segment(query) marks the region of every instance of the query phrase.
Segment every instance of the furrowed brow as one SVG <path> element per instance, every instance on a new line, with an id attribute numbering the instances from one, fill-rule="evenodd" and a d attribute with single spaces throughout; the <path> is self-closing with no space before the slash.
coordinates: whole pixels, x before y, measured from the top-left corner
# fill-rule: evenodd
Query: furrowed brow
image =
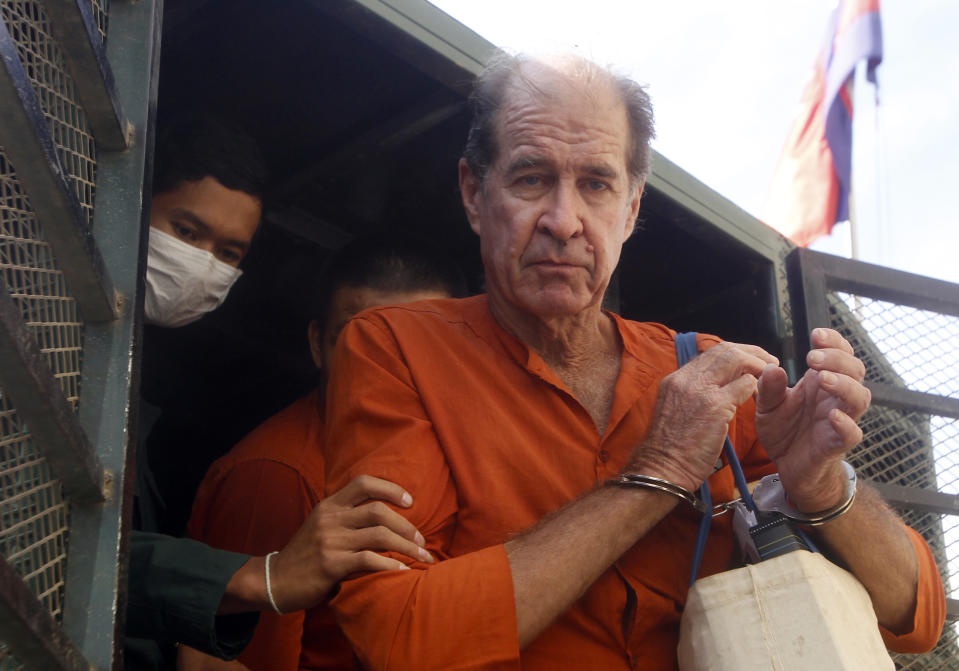
<path id="1" fill-rule="evenodd" d="M 552 165 L 551 161 L 542 157 L 532 156 L 520 156 L 510 163 L 507 167 L 506 174 L 511 175 L 528 169 Z"/>
<path id="2" fill-rule="evenodd" d="M 617 170 L 607 164 L 595 164 L 593 165 L 588 165 L 584 167 L 584 172 L 589 175 L 609 179 L 613 179 L 617 178 L 619 174 Z"/>

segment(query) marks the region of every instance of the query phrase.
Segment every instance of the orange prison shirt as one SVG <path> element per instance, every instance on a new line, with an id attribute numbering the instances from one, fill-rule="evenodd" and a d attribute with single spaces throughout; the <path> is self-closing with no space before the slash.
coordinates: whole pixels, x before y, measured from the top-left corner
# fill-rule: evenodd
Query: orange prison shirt
<path id="1" fill-rule="evenodd" d="M 317 390 L 265 421 L 210 467 L 197 493 L 188 530 L 189 535 L 214 547 L 261 556 L 284 547 L 324 495 L 323 432 L 323 400 Z M 353 654 L 326 604 L 305 611 L 280 616 L 270 611 L 263 612 L 251 642 L 238 659 L 253 671 L 281 671 L 301 669 L 353 669 Z"/>
<path id="2" fill-rule="evenodd" d="M 343 583 L 331 606 L 362 661 L 370 669 L 675 669 L 679 621 L 686 597 L 699 514 L 681 504 L 607 570 L 573 606 L 520 653 L 518 645 L 511 574 L 503 542 L 622 470 L 649 427 L 661 379 L 677 367 L 672 331 L 661 325 L 630 322 L 612 314 L 623 342 L 621 368 L 606 434 L 600 437 L 588 413 L 538 355 L 497 325 L 490 315 L 485 295 L 461 300 L 427 301 L 366 312 L 352 320 L 341 334 L 328 395 L 327 476 L 330 489 L 340 487 L 362 472 L 397 482 L 412 494 L 414 506 L 401 512 L 424 533 L 437 565 L 413 564 L 414 570 L 368 574 Z M 749 481 L 776 470 L 755 437 L 755 404 L 748 402 L 730 424 L 730 435 Z M 920 601 L 913 633 L 897 639 L 904 646 L 936 640 L 935 592 L 939 577 L 927 546 L 918 539 L 921 560 Z M 714 519 L 700 576 L 727 570 L 734 555 L 730 515 Z M 715 503 L 735 498 L 732 473 L 726 464 L 709 478 Z M 718 340 L 704 335 L 700 349 Z"/>

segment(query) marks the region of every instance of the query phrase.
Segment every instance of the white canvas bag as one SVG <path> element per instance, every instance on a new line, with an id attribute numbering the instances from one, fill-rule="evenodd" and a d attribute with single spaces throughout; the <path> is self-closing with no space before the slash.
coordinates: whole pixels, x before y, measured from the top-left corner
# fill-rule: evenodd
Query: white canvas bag
<path id="1" fill-rule="evenodd" d="M 870 598 L 861 583 L 852 575 L 817 553 L 794 551 L 775 558 L 698 580 L 689 593 L 680 626 L 679 667 L 685 671 L 894 671 L 894 665 L 882 641 Z"/>

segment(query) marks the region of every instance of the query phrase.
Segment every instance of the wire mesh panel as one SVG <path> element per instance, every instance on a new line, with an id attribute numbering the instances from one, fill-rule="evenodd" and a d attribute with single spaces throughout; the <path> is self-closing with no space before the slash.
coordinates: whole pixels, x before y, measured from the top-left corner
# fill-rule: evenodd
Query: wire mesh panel
<path id="1" fill-rule="evenodd" d="M 109 0 L 90 0 L 92 14 L 96 22 L 101 39 L 105 43 L 107 34 L 109 7 Z"/>
<path id="2" fill-rule="evenodd" d="M 82 327 L 75 300 L 69 293 L 62 273 L 57 266 L 52 250 L 44 238 L 42 230 L 30 207 L 28 199 L 16 177 L 13 167 L 0 149 L 0 273 L 7 290 L 20 308 L 23 318 L 35 337 L 66 397 L 75 407 L 79 401 L 82 348 Z"/>
<path id="3" fill-rule="evenodd" d="M 41 106 L 48 119 L 61 164 L 71 180 L 78 199 L 87 217 L 88 222 L 92 220 L 95 186 L 95 145 L 74 82 L 65 65 L 63 55 L 54 38 L 42 4 L 27 0 L 0 0 L 0 13 L 15 43 L 23 65 L 32 83 Z"/>
<path id="4" fill-rule="evenodd" d="M 66 558 L 67 506 L 62 495 L 59 482 L 53 478 L 46 460 L 37 452 L 27 428 L 20 422 L 9 398 L 3 396 L 0 400 L 0 511 L 0 551 L 52 614 L 58 617 L 61 613 Z"/>
<path id="5" fill-rule="evenodd" d="M 944 396 L 959 397 L 959 318 L 842 292 L 829 292 L 827 296 L 831 324 L 849 340 L 866 366 L 866 381 Z M 864 434 L 863 443 L 848 457 L 861 475 L 880 482 L 959 495 L 959 419 L 874 404 L 859 422 Z M 959 598 L 959 516 L 901 510 L 903 518 L 926 539 L 935 555 L 948 598 Z M 902 669 L 948 671 L 959 670 L 959 625 L 948 622 L 936 649 L 924 655 L 896 655 L 897 667 Z"/>
<path id="6" fill-rule="evenodd" d="M 855 317 L 865 328 L 887 366 L 873 365 L 867 367 L 867 380 L 884 381 L 892 368 L 898 379 L 895 384 L 918 391 L 959 398 L 959 318 L 934 312 L 874 299 L 838 292 L 835 296 L 851 309 Z"/>
<path id="7" fill-rule="evenodd" d="M 36 449 L 29 428 L 22 423 L 6 390 L 0 388 L 0 551 L 38 598 L 57 619 L 61 616 L 67 556 L 68 509 L 62 495 L 60 483 L 53 476 L 46 460 Z M 63 278 L 11 164 L 0 150 L 0 276 L 6 289 L 20 309 L 25 322 L 35 337 L 64 393 L 76 408 L 80 393 L 81 329 L 74 299 L 69 295 Z M 22 668 L 0 647 L 0 670 Z"/>
<path id="8" fill-rule="evenodd" d="M 67 555 L 68 506 L 46 460 L 36 448 L 30 430 L 19 417 L 8 390 L 0 389 L 0 552 L 47 609 L 59 620 L 62 611 Z M 13 167 L 0 147 L 0 276 L 69 402 L 76 408 L 79 402 L 82 349 L 82 332 L 76 302 L 69 294 L 66 283 Z M 62 166 L 67 170 L 88 219 L 92 213 L 95 174 L 94 147 L 72 83 L 64 69 L 63 60 L 50 33 L 42 8 L 37 3 L 0 0 L 0 14 L 17 44 L 19 54 L 50 123 Z M 0 669 L 19 669 L 23 666 L 0 645 Z"/>

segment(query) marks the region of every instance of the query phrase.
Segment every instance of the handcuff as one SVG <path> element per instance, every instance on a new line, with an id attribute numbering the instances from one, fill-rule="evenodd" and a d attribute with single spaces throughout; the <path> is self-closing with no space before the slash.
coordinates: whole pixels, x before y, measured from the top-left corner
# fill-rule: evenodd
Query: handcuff
<path id="1" fill-rule="evenodd" d="M 751 494 L 757 509 L 762 512 L 777 512 L 805 526 L 818 526 L 838 518 L 850 509 L 855 499 L 857 479 L 855 470 L 847 461 L 841 461 L 847 479 L 846 494 L 844 500 L 832 508 L 812 514 L 802 512 L 791 505 L 784 490 L 778 473 L 763 477 Z M 677 484 L 647 475 L 625 473 L 609 481 L 614 485 L 651 489 L 670 494 L 685 501 L 697 511 L 705 514 L 710 513 L 715 517 L 735 508 L 740 499 L 714 505 L 710 512 L 705 503 L 692 492 Z"/>
<path id="2" fill-rule="evenodd" d="M 804 526 L 819 526 L 838 518 L 847 512 L 854 503 L 856 492 L 857 479 L 855 470 L 847 461 L 841 461 L 847 480 L 844 500 L 832 508 L 811 514 L 802 512 L 791 505 L 782 486 L 778 473 L 763 477 L 752 493 L 753 500 L 758 510 L 765 512 L 778 512 Z"/>

